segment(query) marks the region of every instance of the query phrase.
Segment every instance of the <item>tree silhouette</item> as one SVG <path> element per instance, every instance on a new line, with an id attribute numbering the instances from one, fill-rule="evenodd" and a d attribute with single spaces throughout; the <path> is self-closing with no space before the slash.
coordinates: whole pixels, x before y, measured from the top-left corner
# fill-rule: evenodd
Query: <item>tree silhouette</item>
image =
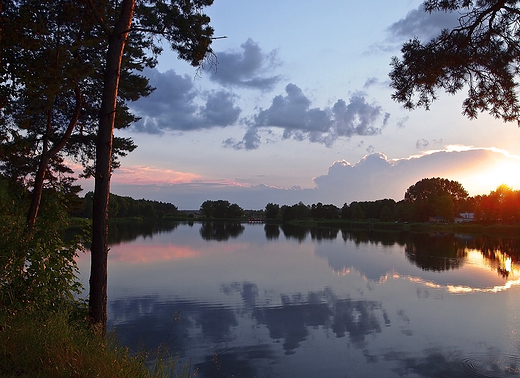
<path id="1" fill-rule="evenodd" d="M 395 90 L 392 96 L 394 100 L 404 104 L 405 108 L 412 109 L 422 107 L 429 109 L 432 102 L 437 99 L 436 91 L 442 89 L 453 95 L 467 86 L 468 90 L 466 98 L 463 103 L 463 113 L 470 118 L 476 118 L 479 112 L 489 112 L 492 116 L 508 121 L 516 121 L 520 123 L 520 106 L 517 94 L 518 83 L 516 79 L 520 68 L 520 51 L 518 30 L 520 25 L 520 14 L 519 1 L 511 0 L 484 0 L 480 1 L 460 0 L 426 0 L 423 6 L 426 12 L 442 11 L 460 13 L 459 26 L 449 30 L 444 30 L 436 37 L 424 44 L 417 37 L 403 44 L 401 58 L 392 57 L 392 69 L 390 73 L 391 87 Z"/>

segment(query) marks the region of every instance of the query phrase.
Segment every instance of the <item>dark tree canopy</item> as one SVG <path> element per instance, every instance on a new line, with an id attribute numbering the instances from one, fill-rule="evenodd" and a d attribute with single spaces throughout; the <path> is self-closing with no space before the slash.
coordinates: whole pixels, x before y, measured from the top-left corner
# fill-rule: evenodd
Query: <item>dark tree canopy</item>
<path id="1" fill-rule="evenodd" d="M 425 43 L 413 38 L 402 46 L 402 58 L 393 57 L 391 62 L 392 70 L 390 74 L 391 86 L 395 91 L 391 97 L 409 109 L 420 107 L 428 108 L 437 97 L 436 92 L 441 89 L 452 95 L 468 86 L 467 98 L 463 101 L 463 114 L 471 118 L 476 118 L 479 112 L 489 112 L 492 116 L 507 121 L 516 121 L 520 124 L 520 106 L 517 94 L 518 77 L 520 66 L 520 1 L 514 0 L 426 0 L 423 7 L 426 12 L 442 11 L 460 13 L 459 26 L 451 30 L 444 30 L 435 38 Z"/>
<path id="2" fill-rule="evenodd" d="M 207 218 L 216 218 L 221 219 L 230 218 L 240 218 L 244 213 L 243 209 L 239 205 L 235 203 L 231 204 L 228 200 L 216 200 L 218 201 L 207 200 L 200 206 L 200 210 L 201 214 Z"/>
<path id="3" fill-rule="evenodd" d="M 432 202 L 441 197 L 448 195 L 455 202 L 464 200 L 468 197 L 468 193 L 459 182 L 442 178 L 425 178 L 410 186 L 407 190 L 404 197 L 405 200 L 414 203 L 420 201 L 425 201 Z"/>

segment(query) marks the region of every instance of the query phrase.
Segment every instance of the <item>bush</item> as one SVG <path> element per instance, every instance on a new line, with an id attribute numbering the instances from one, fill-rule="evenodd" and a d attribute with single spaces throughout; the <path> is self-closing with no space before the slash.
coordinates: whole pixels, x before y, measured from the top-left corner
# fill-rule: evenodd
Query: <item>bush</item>
<path id="1" fill-rule="evenodd" d="M 77 234 L 66 242 L 61 234 L 68 223 L 68 216 L 60 194 L 55 192 L 47 195 L 41 206 L 40 216 L 35 224 L 31 229 L 26 227 L 24 199 L 22 191 L 13 190 L 5 192 L 8 184 L 4 181 L 0 181 L 0 214 L 2 218 L 0 225 L 0 306 L 9 308 L 13 311 L 20 310 L 27 311 L 51 309 L 74 301 L 74 295 L 80 292 L 81 286 L 77 279 L 78 268 L 75 259 L 78 253 L 83 251 L 83 243 L 86 239 L 84 234 Z"/>

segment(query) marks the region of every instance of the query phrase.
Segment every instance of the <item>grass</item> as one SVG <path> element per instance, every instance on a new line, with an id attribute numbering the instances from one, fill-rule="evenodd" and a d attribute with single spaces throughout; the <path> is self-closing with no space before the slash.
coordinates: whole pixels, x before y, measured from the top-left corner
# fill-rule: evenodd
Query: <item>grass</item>
<path id="1" fill-rule="evenodd" d="M 176 359 L 158 358 L 152 367 L 147 365 L 145 353 L 131 357 L 127 348 L 118 346 L 113 336 L 106 341 L 102 336 L 92 332 L 84 321 L 66 311 L 60 311 L 44 314 L 18 312 L 13 314 L 3 310 L 0 319 L 0 377 L 5 378 L 17 377 L 46 378 L 89 378 L 93 377 L 112 378 L 132 378 L 195 377 L 190 366 L 183 366 L 177 370 L 175 365 Z"/>

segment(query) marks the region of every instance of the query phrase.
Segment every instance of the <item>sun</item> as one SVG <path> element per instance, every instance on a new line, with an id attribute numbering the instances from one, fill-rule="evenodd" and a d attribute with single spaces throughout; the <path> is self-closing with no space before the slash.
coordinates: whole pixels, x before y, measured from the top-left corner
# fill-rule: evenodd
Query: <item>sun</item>
<path id="1" fill-rule="evenodd" d="M 463 174 L 461 171 L 460 181 L 464 187 L 471 195 L 488 194 L 499 186 L 503 184 L 515 190 L 520 190 L 520 160 L 513 158 L 504 156 L 503 158 L 490 162 L 482 164 L 478 164 L 468 169 Z"/>
<path id="2" fill-rule="evenodd" d="M 480 174 L 480 180 L 487 183 L 493 184 L 493 187 L 497 187 L 502 184 L 505 184 L 511 187 L 517 187 L 517 189 L 520 189 L 518 186 L 520 174 L 520 162 L 506 161 L 494 165 L 485 171 Z"/>

